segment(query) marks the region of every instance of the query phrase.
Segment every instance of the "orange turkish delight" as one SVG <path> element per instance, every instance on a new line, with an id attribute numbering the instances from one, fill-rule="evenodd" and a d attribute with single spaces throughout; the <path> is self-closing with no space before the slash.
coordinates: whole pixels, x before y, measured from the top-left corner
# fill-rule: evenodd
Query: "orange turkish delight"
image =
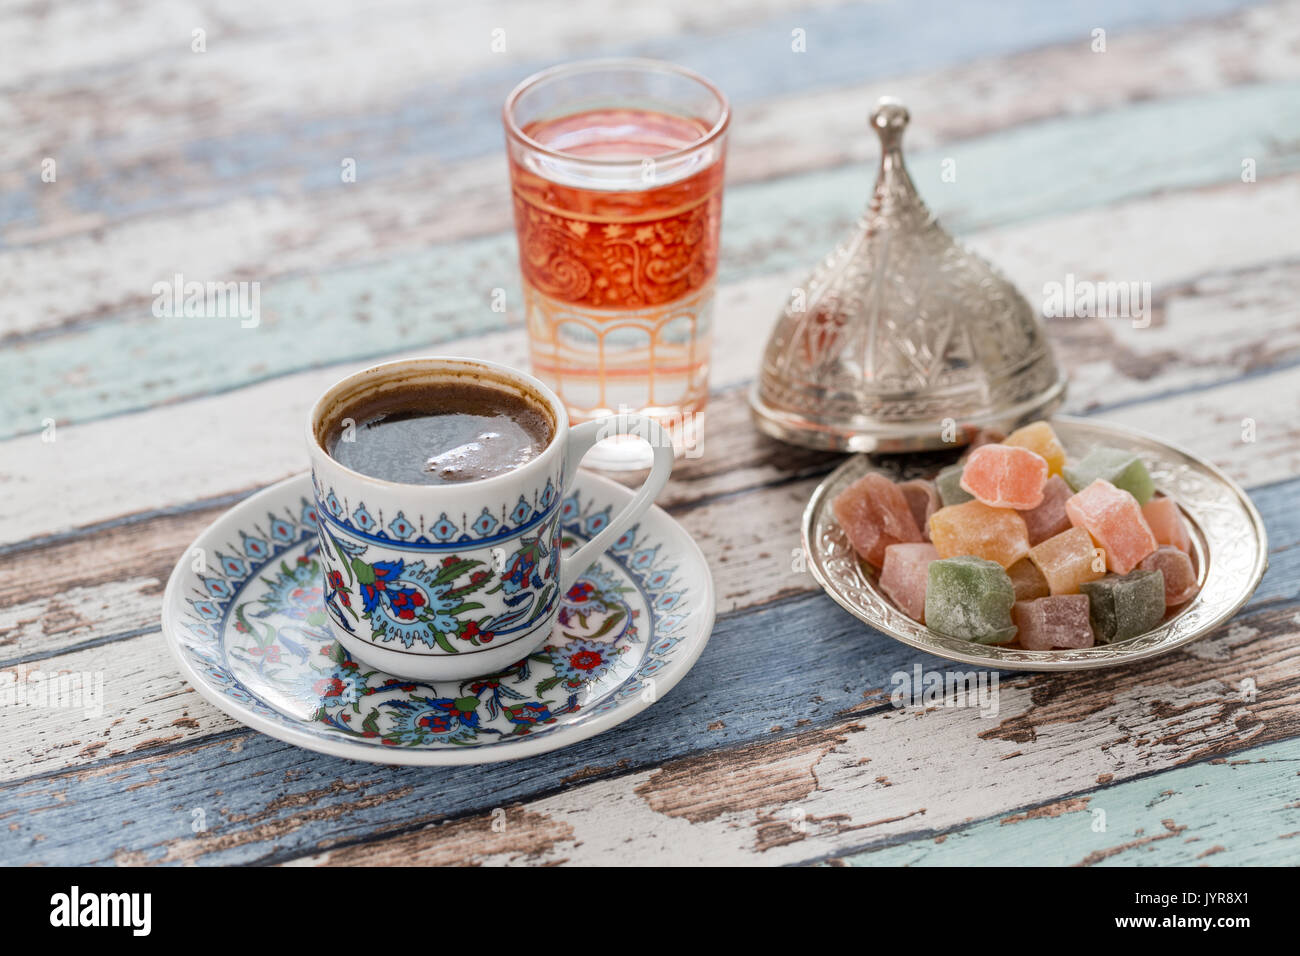
<path id="1" fill-rule="evenodd" d="M 1048 477 L 1048 466 L 1046 460 L 1036 453 L 1023 448 L 994 443 L 985 445 L 973 451 L 965 463 L 960 482 L 962 488 L 981 502 L 992 507 L 1026 510 L 1037 507 L 1042 503 L 1044 485 Z"/>
<path id="2" fill-rule="evenodd" d="M 1048 596 L 1050 592 L 1050 588 L 1045 577 L 1035 564 L 1028 558 L 1022 558 L 1006 570 L 1013 584 L 1016 601 L 1027 601 Z"/>
<path id="3" fill-rule="evenodd" d="M 1013 431 L 1003 442 L 1007 445 L 1025 448 L 1040 455 L 1048 464 L 1049 474 L 1059 477 L 1066 462 L 1066 454 L 1064 449 L 1051 426 L 1046 421 L 1037 421 Z"/>
<path id="4" fill-rule="evenodd" d="M 1106 569 L 1104 560 L 1098 552 L 1088 531 L 1082 528 L 1074 527 L 1041 543 L 1030 549 L 1029 558 L 1043 575 L 1047 582 L 1052 595 L 1065 595 L 1078 593 L 1080 584 L 1103 577 Z"/>
<path id="5" fill-rule="evenodd" d="M 945 507 L 931 515 L 929 530 L 933 542 L 941 558 L 972 556 L 995 562 L 1006 569 L 1028 554 L 1029 548 L 1027 532 L 1024 521 L 1017 512 L 1011 509 L 991 507 L 975 500 Z"/>

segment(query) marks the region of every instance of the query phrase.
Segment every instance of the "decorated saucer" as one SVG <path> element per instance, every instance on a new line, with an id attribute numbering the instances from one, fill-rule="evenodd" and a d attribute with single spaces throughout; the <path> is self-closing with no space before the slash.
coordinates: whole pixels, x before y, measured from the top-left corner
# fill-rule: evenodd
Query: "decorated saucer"
<path id="1" fill-rule="evenodd" d="M 206 529 L 186 552 L 170 576 L 163 603 L 162 629 L 187 679 L 208 701 L 240 722 L 282 740 L 322 753 L 374 762 L 427 765 L 475 764 L 512 759 L 563 747 L 602 732 L 636 715 L 670 690 L 695 663 L 709 638 L 715 617 L 715 596 L 707 562 L 692 538 L 660 508 L 652 508 L 564 593 L 553 638 L 536 652 L 500 672 L 460 681 L 422 682 L 392 677 L 353 660 L 331 636 L 327 623 L 315 508 L 309 474 L 278 483 L 236 505 Z M 607 479 L 581 472 L 561 508 L 564 549 L 571 550 L 590 538 L 633 496 L 631 491 Z"/>
<path id="2" fill-rule="evenodd" d="M 1143 459 L 1158 490 L 1177 501 L 1189 530 L 1200 587 L 1197 594 L 1152 630 L 1125 641 L 1072 650 L 1036 651 L 980 644 L 940 634 L 904 614 L 878 589 L 876 572 L 858 558 L 833 515 L 830 504 L 841 491 L 868 471 L 877 470 L 893 481 L 930 476 L 956 456 L 852 456 L 818 486 L 803 514 L 803 544 L 813 576 L 836 602 L 871 627 L 917 649 L 957 662 L 1003 669 L 1037 671 L 1083 670 L 1122 665 L 1168 652 L 1204 636 L 1237 612 L 1253 595 L 1267 567 L 1267 539 L 1262 520 L 1244 490 L 1208 461 L 1141 432 L 1086 419 L 1054 417 L 1050 423 L 1070 458 L 1082 457 L 1098 444 L 1128 449 Z"/>

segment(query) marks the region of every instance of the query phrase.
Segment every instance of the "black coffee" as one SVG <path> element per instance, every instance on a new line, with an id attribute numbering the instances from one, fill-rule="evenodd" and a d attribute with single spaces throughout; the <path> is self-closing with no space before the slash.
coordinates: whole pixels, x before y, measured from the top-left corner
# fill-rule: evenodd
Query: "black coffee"
<path id="1" fill-rule="evenodd" d="M 371 477 L 402 483 L 447 484 L 487 478 L 508 472 L 537 457 L 550 443 L 554 430 L 549 415 L 536 404 L 513 393 L 472 382 L 406 386 L 339 412 L 325 433 L 325 447 L 331 456 L 346 467 Z M 355 422 L 351 428 L 344 427 L 347 418 Z"/>

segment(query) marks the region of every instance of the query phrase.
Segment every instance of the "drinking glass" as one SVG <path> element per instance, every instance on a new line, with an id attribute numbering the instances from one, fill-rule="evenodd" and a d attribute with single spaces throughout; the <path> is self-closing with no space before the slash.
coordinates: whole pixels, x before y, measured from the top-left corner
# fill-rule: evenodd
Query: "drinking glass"
<path id="1" fill-rule="evenodd" d="M 725 146 L 730 113 L 726 97 L 708 80 L 680 66 L 650 59 L 580 61 L 545 70 L 525 80 L 506 98 L 504 117 L 532 372 L 563 400 L 574 423 L 625 413 L 651 416 L 667 431 L 678 454 L 698 452 L 707 400 L 714 284 L 717 263 Z M 647 467 L 652 455 L 644 443 L 623 435 L 600 441 L 585 461 L 592 467 L 623 470 Z"/>

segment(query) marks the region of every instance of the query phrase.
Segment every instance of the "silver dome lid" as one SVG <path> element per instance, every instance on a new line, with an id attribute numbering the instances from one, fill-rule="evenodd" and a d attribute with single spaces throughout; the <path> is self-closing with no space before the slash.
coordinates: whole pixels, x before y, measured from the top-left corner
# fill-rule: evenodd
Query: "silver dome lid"
<path id="1" fill-rule="evenodd" d="M 910 115 L 900 103 L 886 97 L 877 104 L 870 121 L 881 141 L 882 153 L 874 195 L 855 232 L 830 254 L 791 295 L 772 332 L 750 400 L 756 424 L 765 433 L 795 444 L 850 451 L 903 452 L 965 444 L 982 428 L 1005 429 L 1049 414 L 1062 402 L 1066 386 L 1037 313 L 1011 283 L 983 259 L 961 246 L 943 229 L 920 198 L 904 165 L 900 143 Z"/>

